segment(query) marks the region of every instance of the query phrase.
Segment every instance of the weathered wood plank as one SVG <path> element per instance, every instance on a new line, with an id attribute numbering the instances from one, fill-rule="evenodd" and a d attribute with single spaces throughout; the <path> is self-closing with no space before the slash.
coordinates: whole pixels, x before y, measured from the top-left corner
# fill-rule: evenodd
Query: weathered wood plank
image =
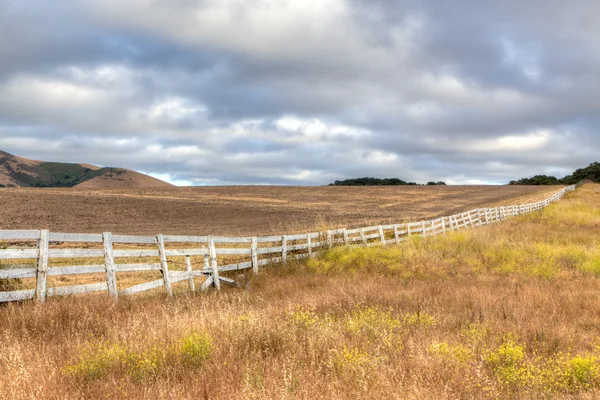
<path id="1" fill-rule="evenodd" d="M 282 246 L 278 246 L 280 247 L 261 248 L 258 248 L 257 250 L 257 254 L 260 255 L 264 254 L 277 253 L 281 253 L 283 249 Z"/>
<path id="2" fill-rule="evenodd" d="M 89 265 L 85 266 L 77 266 L 55 267 L 49 268 L 47 272 L 48 277 L 49 276 L 75 275 L 82 274 L 102 273 L 106 272 L 105 265 Z"/>
<path id="3" fill-rule="evenodd" d="M 246 249 L 242 248 L 216 248 L 216 254 L 219 255 L 251 255 L 251 250 L 250 248 Z"/>
<path id="4" fill-rule="evenodd" d="M 287 245 L 287 250 L 288 252 L 293 251 L 303 250 L 307 249 L 308 245 L 307 243 L 301 243 L 303 244 Z"/>
<path id="5" fill-rule="evenodd" d="M 33 259 L 38 258 L 39 253 L 38 249 L 0 249 L 0 260 L 11 259 Z"/>
<path id="6" fill-rule="evenodd" d="M 104 258 L 104 250 L 98 249 L 49 249 L 49 257 L 52 258 Z"/>
<path id="7" fill-rule="evenodd" d="M 186 256 L 185 261 L 186 259 L 186 272 L 187 272 L 189 276 L 189 281 L 190 289 L 192 292 L 196 291 L 194 278 L 191 273 L 192 271 L 192 265 L 190 256 Z"/>
<path id="8" fill-rule="evenodd" d="M 217 253 L 215 248 L 215 244 L 211 236 L 209 236 L 209 242 L 210 262 L 210 266 L 212 270 L 213 284 L 216 290 L 218 291 L 220 290 L 220 286 L 219 273 L 217 261 Z"/>
<path id="9" fill-rule="evenodd" d="M 368 240 L 377 238 L 380 239 L 381 237 L 380 233 L 376 233 L 367 235 L 363 236 Z"/>
<path id="10" fill-rule="evenodd" d="M 51 232 L 49 238 L 49 242 L 72 242 L 95 243 L 102 243 L 102 234 L 88 234 L 66 233 L 57 233 Z"/>
<path id="11" fill-rule="evenodd" d="M 206 243 L 208 239 L 207 236 L 183 236 L 167 235 L 163 235 L 165 243 Z"/>
<path id="12" fill-rule="evenodd" d="M 367 245 L 367 237 L 365 235 L 365 230 L 362 228 L 361 227 L 359 231 L 360 233 L 360 238 L 365 246 Z"/>
<path id="13" fill-rule="evenodd" d="M 104 250 L 105 266 L 107 277 L 107 284 L 108 290 L 110 294 L 114 299 L 118 299 L 118 294 L 116 273 L 116 269 L 113 251 L 112 234 L 111 232 L 104 232 L 102 236 L 103 240 Z"/>
<path id="14" fill-rule="evenodd" d="M 386 244 L 385 237 L 384 233 L 383 226 L 380 225 L 378 228 L 379 239 L 384 246 Z"/>
<path id="15" fill-rule="evenodd" d="M 0 292 L 0 302 L 20 301 L 32 299 L 35 297 L 36 291 L 34 288 L 29 290 L 23 290 L 7 292 Z"/>
<path id="16" fill-rule="evenodd" d="M 193 270 L 191 273 L 192 276 L 197 277 L 205 277 L 211 275 L 211 270 L 209 269 L 207 270 Z"/>
<path id="17" fill-rule="evenodd" d="M 0 230 L 0 240 L 39 240 L 40 236 L 40 230 Z"/>
<path id="18" fill-rule="evenodd" d="M 13 268 L 9 269 L 0 269 L 0 279 L 19 279 L 32 278 L 36 277 L 37 273 L 37 268 Z"/>
<path id="19" fill-rule="evenodd" d="M 296 234 L 292 235 L 286 235 L 288 242 L 291 241 L 302 240 L 306 240 L 307 236 L 307 234 Z"/>
<path id="20" fill-rule="evenodd" d="M 200 248 L 202 249 L 173 249 L 165 250 L 165 253 L 167 257 L 187 256 L 203 256 L 208 254 L 208 249 Z"/>
<path id="21" fill-rule="evenodd" d="M 265 243 L 280 242 L 281 238 L 281 236 L 264 236 L 260 237 L 257 237 L 257 242 L 260 243 Z"/>
<path id="22" fill-rule="evenodd" d="M 49 260 L 49 230 L 40 230 L 40 237 L 38 243 L 38 255 L 36 285 L 36 291 L 35 293 L 37 301 L 42 303 L 45 301 L 47 293 L 47 275 Z"/>
<path id="23" fill-rule="evenodd" d="M 61 296 L 79 294 L 94 292 L 103 291 L 108 291 L 108 286 L 107 282 L 102 282 L 100 283 L 89 284 L 81 285 L 49 288 L 47 291 L 47 296 Z"/>
<path id="24" fill-rule="evenodd" d="M 127 272 L 148 271 L 160 271 L 162 267 L 160 263 L 153 263 L 149 264 L 116 264 L 116 272 Z"/>
<path id="25" fill-rule="evenodd" d="M 135 285 L 120 291 L 121 294 L 126 295 L 137 293 L 145 291 L 150 290 L 164 286 L 164 281 L 162 278 L 157 280 Z"/>
<path id="26" fill-rule="evenodd" d="M 236 281 L 232 279 L 223 277 L 219 277 L 220 282 L 231 286 L 236 287 L 238 286 Z"/>
<path id="27" fill-rule="evenodd" d="M 258 274 L 258 256 L 257 249 L 258 251 L 257 242 L 257 237 L 252 237 L 251 244 L 251 259 L 252 259 L 251 263 L 253 271 L 254 274 Z M 310 241 L 310 236 L 309 239 Z"/>
<path id="28" fill-rule="evenodd" d="M 231 264 L 219 267 L 219 271 L 222 272 L 234 271 L 247 269 L 252 268 L 252 263 L 250 260 L 249 262 L 245 262 L 233 264 Z M 209 274 L 211 270 L 207 270 L 202 272 L 209 272 Z"/>
<path id="29" fill-rule="evenodd" d="M 200 291 L 205 291 L 214 284 L 214 278 L 212 275 L 208 277 L 207 278 L 201 285 Z"/>
<path id="30" fill-rule="evenodd" d="M 165 251 L 164 242 L 164 236 L 160 233 L 156 238 L 160 260 L 161 270 L 166 291 L 168 296 L 172 297 L 173 293 L 172 292 L 171 282 L 168 263 Z"/>
<path id="31" fill-rule="evenodd" d="M 113 253 L 115 258 L 136 257 L 159 257 L 161 253 L 157 250 L 149 249 L 144 250 L 114 250 Z"/>
<path id="32" fill-rule="evenodd" d="M 241 243 L 251 243 L 252 238 L 250 237 L 225 237 L 213 236 L 212 239 L 215 244 L 220 243 L 230 243 L 234 244 Z"/>
<path id="33" fill-rule="evenodd" d="M 378 231 L 379 229 L 379 225 L 377 226 L 371 226 L 362 228 L 365 232 L 372 231 Z"/>
<path id="34" fill-rule="evenodd" d="M 171 284 L 180 282 L 186 280 L 193 279 L 193 277 L 189 272 L 177 271 L 171 271 L 170 274 L 170 278 Z"/>
<path id="35" fill-rule="evenodd" d="M 113 235 L 112 239 L 113 243 L 126 244 L 156 244 L 156 237 L 143 236 L 121 235 Z"/>

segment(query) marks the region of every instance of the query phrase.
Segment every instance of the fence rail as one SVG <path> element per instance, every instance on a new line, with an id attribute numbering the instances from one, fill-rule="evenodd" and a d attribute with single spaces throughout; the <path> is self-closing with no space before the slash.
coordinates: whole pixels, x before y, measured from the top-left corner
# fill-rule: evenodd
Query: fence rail
<path id="1" fill-rule="evenodd" d="M 481 208 L 432 220 L 349 229 L 345 228 L 312 233 L 273 236 L 234 237 L 157 235 L 149 236 L 113 235 L 109 232 L 101 234 L 56 233 L 45 230 L 10 230 L 0 231 L 0 271 L 0 283 L 16 279 L 35 279 L 35 288 L 23 290 L 0 291 L 0 302 L 36 299 L 42 303 L 48 296 L 59 296 L 95 292 L 108 292 L 114 298 L 164 287 L 167 294 L 172 297 L 174 284 L 187 281 L 190 290 L 205 290 L 212 286 L 218 290 L 221 284 L 236 285 L 235 281 L 221 274 L 234 271 L 249 270 L 258 274 L 259 267 L 272 263 L 285 262 L 289 259 L 310 257 L 323 250 L 338 245 L 383 245 L 400 243 L 415 235 L 425 237 L 437 235 L 452 231 L 495 223 L 516 216 L 541 210 L 575 189 L 575 185 L 563 189 L 547 199 L 535 203 L 489 208 Z M 60 277 L 87 274 L 104 274 L 103 282 L 68 286 L 48 287 L 48 277 Z M 160 271 L 162 278 L 119 289 L 117 280 L 120 273 Z M 80 245 L 84 243 L 98 248 L 70 248 L 72 244 Z M 75 265 L 50 266 L 51 263 L 70 261 Z M 196 277 L 205 277 L 204 281 L 196 288 Z"/>

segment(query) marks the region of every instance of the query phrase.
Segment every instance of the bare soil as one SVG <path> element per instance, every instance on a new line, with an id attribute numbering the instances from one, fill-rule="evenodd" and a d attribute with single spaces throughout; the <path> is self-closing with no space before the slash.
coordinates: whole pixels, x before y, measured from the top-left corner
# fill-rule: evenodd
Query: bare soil
<path id="1" fill-rule="evenodd" d="M 8 188 L 0 189 L 0 229 L 49 229 L 56 232 L 94 233 L 108 231 L 121 234 L 153 235 L 158 234 L 236 235 L 297 233 L 315 229 L 362 226 L 434 218 L 479 207 L 516 204 L 540 200 L 559 190 L 559 186 L 472 186 L 420 187 L 408 186 L 386 187 L 300 187 L 231 186 L 217 187 L 129 189 L 52 189 Z"/>

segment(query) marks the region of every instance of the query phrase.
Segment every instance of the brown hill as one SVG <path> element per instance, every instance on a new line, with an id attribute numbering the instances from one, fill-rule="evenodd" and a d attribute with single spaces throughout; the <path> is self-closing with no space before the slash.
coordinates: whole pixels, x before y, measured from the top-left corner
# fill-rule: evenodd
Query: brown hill
<path id="1" fill-rule="evenodd" d="M 0 151 L 0 187 L 72 187 L 95 188 L 142 188 L 173 187 L 171 184 L 137 172 L 121 168 L 103 168 L 89 164 L 65 163 L 38 161 L 15 156 L 9 153 Z"/>
<path id="2" fill-rule="evenodd" d="M 172 187 L 173 185 L 163 181 L 144 174 L 129 170 L 123 169 L 118 169 L 119 173 L 115 173 L 114 171 L 108 171 L 102 175 L 98 176 L 75 186 L 75 188 L 94 189 L 125 188 L 151 188 Z"/>

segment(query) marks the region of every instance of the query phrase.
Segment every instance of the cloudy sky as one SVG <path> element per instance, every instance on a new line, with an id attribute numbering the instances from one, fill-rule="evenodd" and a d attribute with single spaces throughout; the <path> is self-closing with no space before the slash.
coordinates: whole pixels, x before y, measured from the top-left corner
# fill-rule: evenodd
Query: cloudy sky
<path id="1" fill-rule="evenodd" d="M 596 0 L 450 0 L 446 1 L 390 0 L 112 0 L 0 0 L 0 149 L 25 157 L 54 161 L 83 162 L 136 169 L 179 184 L 273 184 L 318 185 L 345 178 L 367 176 L 394 177 L 421 182 L 440 179 L 451 183 L 501 183 L 538 173 L 563 175 L 600 158 L 600 3 Z"/>

